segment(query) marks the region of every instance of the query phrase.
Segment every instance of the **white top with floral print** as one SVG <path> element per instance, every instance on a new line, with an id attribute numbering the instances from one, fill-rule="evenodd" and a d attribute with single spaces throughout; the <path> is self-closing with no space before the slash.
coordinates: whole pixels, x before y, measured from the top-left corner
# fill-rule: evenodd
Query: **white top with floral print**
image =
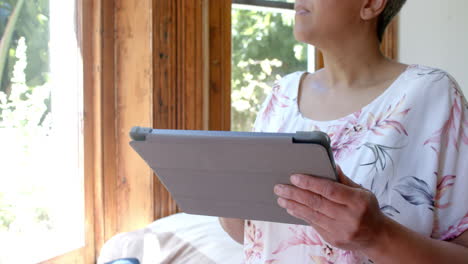
<path id="1" fill-rule="evenodd" d="M 425 236 L 443 240 L 454 239 L 468 229 L 468 105 L 456 81 L 444 71 L 417 65 L 412 65 L 382 94 L 359 111 L 337 120 L 329 121 L 314 121 L 303 116 L 298 109 L 297 97 L 299 84 L 303 72 L 296 72 L 285 77 L 275 85 L 262 106 L 254 126 L 254 132 L 288 132 L 320 130 L 329 134 L 336 161 L 341 167 L 346 175 L 375 194 L 384 213 L 398 222 Z M 337 263 L 360 264 L 373 262 L 357 252 L 345 251 L 329 246 L 312 227 L 253 221 L 246 221 L 244 239 L 245 263 Z"/>

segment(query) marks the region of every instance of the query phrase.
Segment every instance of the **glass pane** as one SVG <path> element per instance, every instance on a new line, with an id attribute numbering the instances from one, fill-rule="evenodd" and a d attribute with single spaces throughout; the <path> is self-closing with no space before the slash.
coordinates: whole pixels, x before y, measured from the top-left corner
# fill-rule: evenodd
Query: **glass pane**
<path id="1" fill-rule="evenodd" d="M 314 54 L 312 48 L 295 40 L 293 33 L 294 11 L 233 4 L 232 15 L 232 93 L 231 126 L 233 131 L 251 131 L 257 113 L 262 103 L 275 81 L 288 74 L 296 71 L 313 70 L 313 59 L 307 57 Z M 294 1 L 281 1 L 285 3 Z"/>
<path id="2" fill-rule="evenodd" d="M 0 222 L 0 263 L 36 263 L 84 246 L 84 211 L 82 133 L 82 114 L 81 57 L 77 44 L 75 14 L 75 2 L 59 0 L 0 0 L 0 34 L 5 53 L 0 50 L 0 83 Z"/>

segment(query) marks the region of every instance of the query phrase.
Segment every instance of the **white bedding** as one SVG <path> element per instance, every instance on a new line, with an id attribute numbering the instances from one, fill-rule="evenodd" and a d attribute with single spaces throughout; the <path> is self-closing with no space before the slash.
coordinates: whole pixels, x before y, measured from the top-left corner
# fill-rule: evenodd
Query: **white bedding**
<path id="1" fill-rule="evenodd" d="M 116 259 L 125 258 L 138 258 L 142 264 L 169 263 L 182 263 L 186 264 L 195 263 L 208 263 L 238 264 L 242 263 L 242 246 L 230 238 L 220 225 L 217 217 L 202 216 L 180 213 L 156 221 L 143 229 L 127 233 L 120 234 L 115 236 L 105 243 L 102 249 L 98 260 L 98 264 L 102 264 Z"/>

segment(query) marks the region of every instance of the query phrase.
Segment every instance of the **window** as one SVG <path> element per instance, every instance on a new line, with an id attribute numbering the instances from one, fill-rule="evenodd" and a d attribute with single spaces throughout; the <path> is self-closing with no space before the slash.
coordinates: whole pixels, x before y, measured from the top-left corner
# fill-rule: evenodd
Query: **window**
<path id="1" fill-rule="evenodd" d="M 36 263 L 83 247 L 85 243 L 85 229 L 83 167 L 83 136 L 82 117 L 83 113 L 82 82 L 82 63 L 77 41 L 75 14 L 76 1 L 50 0 L 0 0 L 0 32 L 2 44 L 0 48 L 0 135 L 0 162 L 1 166 L 0 183 L 0 263 Z"/>
<path id="2" fill-rule="evenodd" d="M 272 1 L 256 0 L 233 0 L 232 11 L 232 89 L 231 97 L 232 101 L 231 122 L 231 128 L 235 131 L 250 131 L 255 120 L 256 114 L 275 81 L 288 74 L 297 71 L 315 71 L 315 48 L 296 41 L 293 34 L 294 12 L 294 0 Z"/>

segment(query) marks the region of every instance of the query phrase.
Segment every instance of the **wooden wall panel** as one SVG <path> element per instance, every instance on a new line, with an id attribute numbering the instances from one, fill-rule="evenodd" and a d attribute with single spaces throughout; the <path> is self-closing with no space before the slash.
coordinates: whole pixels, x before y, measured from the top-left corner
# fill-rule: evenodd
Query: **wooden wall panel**
<path id="1" fill-rule="evenodd" d="M 154 99 L 153 109 L 154 115 L 154 127 L 160 129 L 173 129 L 177 128 L 177 122 L 178 82 L 177 78 L 178 74 L 177 47 L 177 1 L 158 0 L 154 0 L 154 11 L 153 18 L 154 32 L 153 36 L 154 44 L 154 85 L 153 89 Z M 177 205 L 161 182 L 155 176 L 154 181 L 153 195 L 154 199 L 154 219 L 158 219 L 173 214 L 177 212 Z"/>
<path id="2" fill-rule="evenodd" d="M 203 112 L 205 81 L 203 77 L 203 69 L 206 60 L 203 47 L 204 41 L 203 27 L 202 23 L 204 14 L 204 6 L 208 2 L 205 0 L 177 0 L 178 5 L 177 12 L 177 63 L 178 69 L 177 86 L 178 102 L 177 107 L 178 111 L 177 120 L 177 129 L 194 129 L 199 130 L 203 129 L 204 119 Z"/>
<path id="3" fill-rule="evenodd" d="M 84 196 L 85 202 L 84 206 L 85 212 L 85 246 L 80 250 L 75 251 L 78 259 L 85 263 L 94 263 L 97 255 L 96 248 L 96 232 L 100 229 L 96 229 L 95 200 L 95 181 L 96 177 L 95 170 L 97 165 L 94 161 L 95 156 L 94 145 L 97 138 L 95 132 L 101 127 L 96 125 L 95 121 L 99 120 L 99 118 L 94 119 L 94 115 L 87 115 L 87 113 L 94 113 L 94 104 L 95 92 L 92 88 L 93 84 L 96 80 L 97 67 L 93 60 L 96 50 L 92 47 L 97 42 L 93 42 L 99 34 L 96 30 L 84 31 L 84 27 L 91 28 L 95 28 L 99 24 L 98 15 L 95 11 L 100 9 L 100 5 L 99 1 L 81 0 L 76 0 L 76 26 L 78 45 L 81 49 L 83 73 L 82 71 L 83 107 L 83 118 L 82 122 L 84 139 L 83 150 L 84 160 L 83 158 Z M 73 252 L 65 257 L 67 261 L 57 261 L 57 263 L 73 263 Z M 83 44 L 86 39 L 86 46 Z"/>
<path id="4" fill-rule="evenodd" d="M 224 130 L 229 131 L 231 126 L 231 37 L 231 1 L 225 1 L 211 0 L 209 8 L 209 42 L 210 46 L 209 83 L 209 130 Z"/>
<path id="5" fill-rule="evenodd" d="M 205 71 L 208 61 L 206 31 L 207 27 L 202 23 L 208 15 L 208 0 L 154 0 L 155 11 L 153 23 L 154 27 L 154 81 L 153 91 L 154 95 L 154 124 L 156 128 L 169 129 L 186 129 L 199 130 L 206 129 L 208 124 L 207 103 L 208 76 Z M 155 177 L 154 188 L 154 218 L 158 219 L 179 212 L 175 202 L 160 181 Z"/>
<path id="6" fill-rule="evenodd" d="M 114 44 L 115 72 L 114 77 L 116 130 L 115 134 L 117 138 L 116 155 L 116 189 L 115 204 L 117 228 L 119 232 L 132 230 L 143 227 L 153 220 L 153 176 L 151 170 L 129 145 L 129 138 L 128 134 L 132 126 L 140 126 L 151 127 L 153 123 L 153 98 L 152 94 L 153 90 L 152 43 L 152 0 L 129 1 L 125 0 L 115 0 L 115 35 Z"/>
<path id="7" fill-rule="evenodd" d="M 177 30 L 177 24 L 176 17 L 177 13 L 176 8 L 177 4 L 176 1 L 168 1 L 154 0 L 153 27 L 154 31 L 153 35 L 154 51 L 153 61 L 154 69 L 154 89 L 153 87 L 154 103 L 153 107 L 154 115 L 154 127 L 163 129 L 175 128 L 177 119 L 176 104 L 177 60 L 177 50 L 175 45 Z"/>
<path id="8" fill-rule="evenodd" d="M 96 103 L 100 106 L 101 124 L 101 131 L 102 149 L 100 153 L 102 177 L 96 181 L 103 186 L 96 190 L 102 198 L 102 202 L 98 204 L 97 209 L 103 218 L 102 225 L 103 229 L 100 234 L 102 237 L 102 242 L 107 240 L 118 231 L 117 222 L 118 215 L 115 204 L 115 199 L 117 192 L 116 172 L 117 168 L 116 157 L 116 141 L 117 137 L 115 128 L 116 120 L 115 106 L 114 67 L 115 60 L 114 55 L 114 33 L 114 0 L 102 0 L 101 19 L 101 41 L 100 45 L 101 61 L 100 72 L 101 76 L 100 83 L 96 84 L 96 89 L 101 90 L 101 96 Z"/>
<path id="9" fill-rule="evenodd" d="M 102 1 L 82 0 L 83 16 L 81 29 L 86 28 L 83 32 L 82 42 L 84 91 L 84 135 L 85 141 L 84 148 L 85 186 L 91 186 L 90 190 L 92 199 L 86 201 L 93 210 L 89 213 L 93 215 L 92 221 L 93 231 L 93 238 L 94 242 L 91 249 L 93 253 L 91 258 L 84 263 L 94 263 L 90 260 L 95 260 L 104 241 L 104 223 L 102 185 L 103 174 L 102 161 L 103 146 L 102 141 L 102 97 L 101 83 L 102 63 L 102 51 L 101 47 L 102 41 Z"/>

